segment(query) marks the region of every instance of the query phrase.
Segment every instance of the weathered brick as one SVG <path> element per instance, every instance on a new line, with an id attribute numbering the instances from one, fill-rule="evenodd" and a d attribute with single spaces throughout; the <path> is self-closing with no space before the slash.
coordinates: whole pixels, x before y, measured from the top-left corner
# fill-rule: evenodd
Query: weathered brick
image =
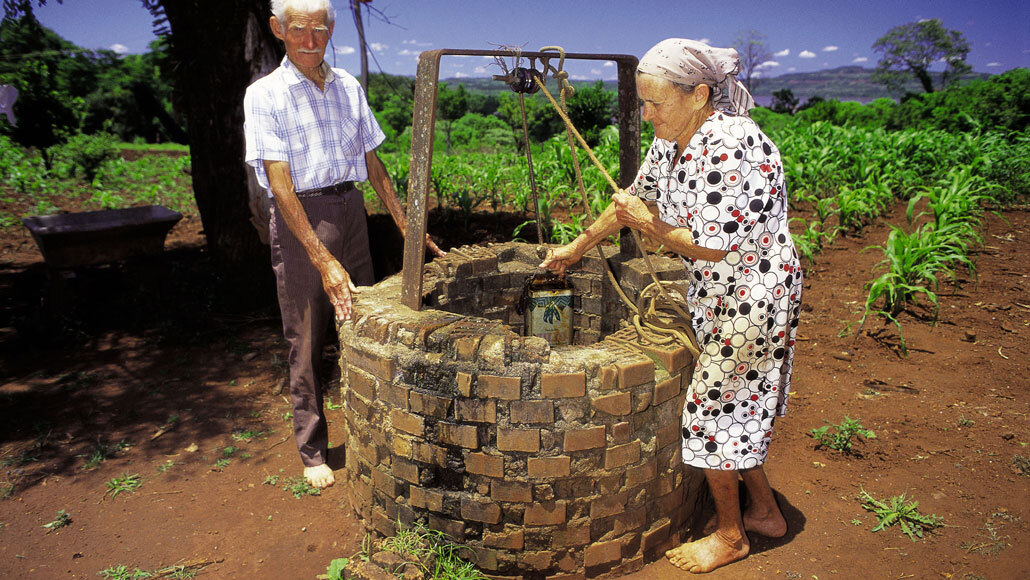
<path id="1" fill-rule="evenodd" d="M 563 449 L 566 453 L 571 452 L 605 447 L 606 443 L 605 427 L 603 425 L 584 429 L 569 430 L 565 432 L 564 443 Z"/>
<path id="2" fill-rule="evenodd" d="M 372 509 L 372 526 L 381 534 L 388 536 L 392 536 L 396 534 L 396 524 L 384 511 L 377 507 Z"/>
<path id="3" fill-rule="evenodd" d="M 457 338 L 453 341 L 455 352 L 455 359 L 461 361 L 469 361 L 474 360 L 477 349 L 483 337 L 480 335 L 475 336 L 468 336 Z"/>
<path id="4" fill-rule="evenodd" d="M 368 401 L 352 390 L 347 392 L 347 404 L 352 417 L 365 421 L 369 421 L 371 417 L 371 408 Z"/>
<path id="5" fill-rule="evenodd" d="M 481 375 L 478 376 L 478 394 L 482 397 L 490 397 L 509 400 L 517 400 L 521 398 L 521 377 L 510 377 L 491 375 Z"/>
<path id="6" fill-rule="evenodd" d="M 630 423 L 625 421 L 623 422 L 617 423 L 611 426 L 611 434 L 613 443 L 619 444 L 628 442 L 630 437 L 631 432 Z"/>
<path id="7" fill-rule="evenodd" d="M 444 495 L 437 491 L 412 485 L 410 488 L 410 502 L 413 507 L 422 508 L 437 512 L 443 512 Z"/>
<path id="8" fill-rule="evenodd" d="M 593 406 L 597 409 L 608 414 L 620 416 L 629 414 L 631 409 L 631 397 L 629 392 L 623 392 L 597 397 L 593 399 Z"/>
<path id="9" fill-rule="evenodd" d="M 557 457 L 532 457 L 528 459 L 528 473 L 530 478 L 551 478 L 568 477 L 571 473 L 571 459 L 567 456 L 561 456 Z"/>
<path id="10" fill-rule="evenodd" d="M 510 414 L 510 421 L 513 423 L 554 423 L 554 405 L 553 401 L 512 401 L 509 408 Z"/>
<path id="11" fill-rule="evenodd" d="M 589 568 L 594 567 L 615 562 L 621 559 L 622 547 L 622 542 L 618 540 L 604 542 L 599 542 L 592 545 L 588 546 L 584 552 L 584 567 Z"/>
<path id="12" fill-rule="evenodd" d="M 461 499 L 461 515 L 462 519 L 483 522 L 489 524 L 496 524 L 500 522 L 502 514 L 500 506 L 494 502 L 488 501 L 479 501 L 466 498 Z"/>
<path id="13" fill-rule="evenodd" d="M 470 449 L 475 449 L 479 447 L 477 430 L 475 426 L 469 425 L 464 425 L 440 421 L 438 424 L 439 433 L 438 437 L 440 443 L 451 445 L 455 445 Z"/>
<path id="14" fill-rule="evenodd" d="M 378 468 L 372 468 L 371 472 L 374 488 L 384 494 L 391 499 L 395 498 L 403 492 L 403 485 L 401 481 L 384 471 Z"/>
<path id="15" fill-rule="evenodd" d="M 465 538 L 465 522 L 454 520 L 438 516 L 431 513 L 429 515 L 429 528 L 442 532 L 457 542 L 464 542 Z"/>
<path id="16" fill-rule="evenodd" d="M 394 428 L 416 436 L 423 436 L 425 431 L 424 418 L 398 409 L 391 410 L 391 421 Z"/>
<path id="17" fill-rule="evenodd" d="M 611 495 L 604 495 L 590 502 L 590 515 L 591 519 L 597 519 L 606 517 L 621 513 L 626 510 L 626 504 L 628 500 L 628 494 L 624 491 L 623 493 Z"/>
<path id="18" fill-rule="evenodd" d="M 528 526 L 540 526 L 559 525 L 565 522 L 566 518 L 566 502 L 562 501 L 546 502 L 534 503 L 527 507 L 524 516 L 524 524 Z"/>
<path id="19" fill-rule="evenodd" d="M 395 370 L 394 360 L 387 358 L 381 358 L 376 355 L 355 349 L 348 345 L 346 348 L 346 359 L 347 363 L 367 372 L 386 382 L 392 382 Z"/>
<path id="20" fill-rule="evenodd" d="M 568 373 L 556 374 L 544 373 L 541 377 L 541 393 L 543 397 L 550 398 L 562 398 L 581 397 L 585 395 L 586 391 L 586 380 L 585 373 L 582 372 L 578 373 Z"/>
<path id="21" fill-rule="evenodd" d="M 580 520 L 569 521 L 563 529 L 556 530 L 552 532 L 552 547 L 558 549 L 585 545 L 591 543 L 590 523 L 589 519 L 584 518 Z"/>
<path id="22" fill-rule="evenodd" d="M 600 372 L 600 389 L 605 392 L 616 388 L 618 380 L 618 368 L 614 365 L 609 365 L 602 368 Z"/>
<path id="23" fill-rule="evenodd" d="M 656 432 L 657 449 L 661 449 L 673 443 L 679 443 L 681 438 L 681 427 L 679 422 L 675 422 L 658 428 Z"/>
<path id="24" fill-rule="evenodd" d="M 642 534 L 642 550 L 645 554 L 653 551 L 664 542 L 669 536 L 671 528 L 671 521 L 667 518 L 664 518 L 652 524 L 651 528 Z"/>
<path id="25" fill-rule="evenodd" d="M 607 450 L 605 456 L 605 469 L 612 469 L 616 468 L 639 461 L 641 452 L 641 444 L 639 440 L 622 445 L 612 447 Z"/>
<path id="26" fill-rule="evenodd" d="M 497 449 L 504 451 L 512 451 L 535 452 L 539 451 L 540 447 L 540 429 L 509 429 L 497 427 Z"/>
<path id="27" fill-rule="evenodd" d="M 662 382 L 655 385 L 654 389 L 653 404 L 658 405 L 674 397 L 679 394 L 681 386 L 681 376 L 677 374 Z"/>
<path id="28" fill-rule="evenodd" d="M 411 445 L 412 450 L 410 457 L 416 461 L 437 465 L 443 467 L 447 467 L 447 453 L 446 449 L 440 446 L 416 440 Z"/>
<path id="29" fill-rule="evenodd" d="M 457 372 L 456 377 L 457 389 L 462 396 L 469 397 L 471 393 L 471 389 L 472 375 L 464 372 Z"/>
<path id="30" fill-rule="evenodd" d="M 381 398 L 389 403 L 393 408 L 408 409 L 408 397 L 411 389 L 402 385 L 390 384 L 385 383 L 380 386 L 379 393 Z"/>
<path id="31" fill-rule="evenodd" d="M 654 480 L 657 474 L 657 466 L 655 458 L 638 466 L 626 469 L 626 487 L 631 488 L 641 485 Z"/>
<path id="32" fill-rule="evenodd" d="M 496 401 L 492 400 L 466 399 L 457 399 L 455 402 L 455 409 L 456 417 L 459 421 L 463 421 L 485 423 L 496 423 Z"/>
<path id="33" fill-rule="evenodd" d="M 409 482 L 410 483 L 419 483 L 418 467 L 414 463 L 402 458 L 397 457 L 392 460 L 391 471 L 394 476 Z"/>
<path id="34" fill-rule="evenodd" d="M 483 545 L 490 547 L 521 551 L 524 547 L 524 530 L 506 530 L 502 532 L 491 532 L 487 530 L 483 534 Z"/>
<path id="35" fill-rule="evenodd" d="M 376 379 L 371 375 L 352 366 L 348 365 L 347 373 L 348 385 L 351 389 L 362 396 L 368 401 L 376 401 L 375 388 Z"/>
<path id="36" fill-rule="evenodd" d="M 420 392 L 416 390 L 412 390 L 409 395 L 409 408 L 411 412 L 438 418 L 446 418 L 452 399 L 429 393 Z"/>
<path id="37" fill-rule="evenodd" d="M 490 498 L 495 501 L 516 502 L 528 503 L 533 500 L 531 484 L 527 483 L 498 480 L 491 483 Z"/>
<path id="38" fill-rule="evenodd" d="M 470 453 L 465 461 L 466 471 L 470 473 L 497 478 L 502 478 L 504 474 L 504 457 L 489 455 L 482 453 Z"/>
<path id="39" fill-rule="evenodd" d="M 619 386 L 623 390 L 655 381 L 655 374 L 654 363 L 649 359 L 645 359 L 638 362 L 630 363 L 622 363 L 618 364 Z"/>
<path id="40" fill-rule="evenodd" d="M 545 551 L 530 551 L 519 554 L 519 561 L 526 567 L 532 570 L 542 571 L 550 569 L 553 563 L 555 556 L 555 552 Z"/>
<path id="41" fill-rule="evenodd" d="M 628 509 L 624 512 L 615 516 L 613 531 L 615 535 L 622 535 L 628 532 L 641 529 L 646 525 L 647 515 L 647 511 L 645 507 L 640 507 L 635 509 Z"/>

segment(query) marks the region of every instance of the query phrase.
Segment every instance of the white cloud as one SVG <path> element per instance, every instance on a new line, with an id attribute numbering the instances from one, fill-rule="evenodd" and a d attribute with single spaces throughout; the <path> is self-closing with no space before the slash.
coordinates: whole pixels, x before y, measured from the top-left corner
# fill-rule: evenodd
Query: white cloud
<path id="1" fill-rule="evenodd" d="M 466 73 L 460 71 L 455 73 L 455 78 L 466 78 L 470 76 Z"/>
<path id="2" fill-rule="evenodd" d="M 129 48 L 125 45 L 118 43 L 110 45 L 109 49 L 114 52 L 120 55 L 125 54 L 129 52 Z"/>
<path id="3" fill-rule="evenodd" d="M 342 55 L 346 55 L 353 54 L 357 51 L 354 47 L 348 46 L 340 46 L 335 49 L 336 53 Z"/>
<path id="4" fill-rule="evenodd" d="M 821 50 L 824 52 L 833 52 L 839 50 L 839 47 L 834 45 L 828 45 L 830 46 L 826 46 Z"/>
<path id="5" fill-rule="evenodd" d="M 368 45 L 372 50 L 377 52 L 381 52 L 388 48 L 388 44 L 375 42 Z"/>
<path id="6" fill-rule="evenodd" d="M 601 76 L 602 72 L 601 69 L 591 69 L 590 72 L 592 75 L 597 76 Z"/>
<path id="7" fill-rule="evenodd" d="M 991 62 L 986 64 L 987 67 L 999 67 L 1003 66 L 1001 63 L 997 62 Z"/>
<path id="8" fill-rule="evenodd" d="M 579 74 L 577 75 L 570 75 L 571 80 L 593 80 L 588 77 L 584 75 Z"/>
<path id="9" fill-rule="evenodd" d="M 403 56 L 413 56 L 411 55 L 418 56 L 420 53 L 420 51 L 407 49 L 403 49 L 398 52 L 398 55 Z"/>
<path id="10" fill-rule="evenodd" d="M 756 70 L 758 70 L 777 67 L 780 66 L 780 62 L 770 60 L 761 63 L 756 66 Z"/>
<path id="11" fill-rule="evenodd" d="M 785 49 L 778 52 L 774 53 L 773 57 L 784 57 L 789 55 L 790 53 L 790 49 Z"/>
<path id="12" fill-rule="evenodd" d="M 484 74 L 488 72 L 486 68 L 482 66 L 478 66 L 473 69 L 474 74 L 475 73 L 480 74 Z"/>
<path id="13" fill-rule="evenodd" d="M 866 57 L 859 56 L 861 57 L 858 57 L 854 58 L 852 62 L 857 64 L 858 63 L 863 63 L 868 62 L 869 59 Z"/>
<path id="14" fill-rule="evenodd" d="M 602 65 L 605 67 L 614 67 L 615 65 L 615 63 L 611 61 L 607 61 Z"/>
<path id="15" fill-rule="evenodd" d="M 789 67 L 787 70 L 787 72 L 796 72 L 796 67 Z"/>
<path id="16" fill-rule="evenodd" d="M 807 50 L 803 50 L 798 56 L 801 58 L 815 58 L 816 54 Z"/>
<path id="17" fill-rule="evenodd" d="M 405 45 L 424 46 L 431 46 L 432 43 L 426 42 L 419 42 L 413 39 L 409 39 L 411 40 L 405 40 L 401 43 Z"/>

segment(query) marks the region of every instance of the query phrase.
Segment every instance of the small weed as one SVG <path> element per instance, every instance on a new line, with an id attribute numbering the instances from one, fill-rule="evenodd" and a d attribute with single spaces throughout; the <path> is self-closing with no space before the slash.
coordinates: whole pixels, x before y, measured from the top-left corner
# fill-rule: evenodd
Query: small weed
<path id="1" fill-rule="evenodd" d="M 863 502 L 862 507 L 876 514 L 878 522 L 872 531 L 876 532 L 896 524 L 900 525 L 902 532 L 909 536 L 913 541 L 923 537 L 923 530 L 932 530 L 943 525 L 943 519 L 933 514 L 928 516 L 918 513 L 918 501 L 906 502 L 907 498 L 904 494 L 890 498 L 887 503 L 883 502 L 872 497 L 869 493 L 862 489 L 859 498 Z"/>
<path id="2" fill-rule="evenodd" d="M 238 385 L 238 382 L 236 378 L 232 379 L 228 382 L 228 386 L 233 386 L 233 387 Z"/>
<path id="3" fill-rule="evenodd" d="M 327 410 L 337 410 L 343 407 L 342 401 L 340 404 L 334 404 L 330 397 L 326 397 L 325 402 Z"/>
<path id="4" fill-rule="evenodd" d="M 123 440 L 115 444 L 109 444 L 102 441 L 98 440 L 96 444 L 88 456 L 88 458 L 82 469 L 87 470 L 91 470 L 96 468 L 119 451 L 130 448 L 131 444 Z"/>
<path id="5" fill-rule="evenodd" d="M 487 580 L 485 576 L 470 562 L 460 557 L 461 546 L 452 542 L 443 532 L 430 529 L 419 523 L 409 528 L 399 526 L 395 536 L 384 539 L 380 546 L 382 550 L 412 555 L 419 559 L 419 567 L 431 578 L 449 578 L 467 580 Z M 427 564 L 433 565 L 430 569 Z"/>
<path id="6" fill-rule="evenodd" d="M 112 498 L 123 492 L 134 492 L 142 486 L 141 476 L 138 474 L 128 474 L 124 473 L 119 477 L 113 478 L 106 483 L 108 490 L 105 494 L 110 493 Z"/>
<path id="7" fill-rule="evenodd" d="M 960 547 L 968 552 L 991 556 L 995 556 L 1009 546 L 1008 542 L 1009 536 L 1000 536 L 997 528 L 993 519 L 989 518 L 978 532 L 974 540 L 962 543 Z"/>
<path id="8" fill-rule="evenodd" d="M 286 480 L 283 487 L 283 490 L 292 494 L 296 499 L 306 495 L 310 495 L 321 496 L 321 490 L 310 485 L 304 477 L 300 476 L 294 476 Z"/>
<path id="9" fill-rule="evenodd" d="M 862 526 L 863 522 L 858 518 L 853 518 L 850 523 L 855 526 Z"/>
<path id="10" fill-rule="evenodd" d="M 0 500 L 8 499 L 13 496 L 15 485 L 9 482 L 0 482 Z"/>
<path id="11" fill-rule="evenodd" d="M 957 424 L 958 427 L 969 427 L 974 425 L 974 421 L 968 419 L 963 415 L 958 419 Z"/>
<path id="12" fill-rule="evenodd" d="M 266 476 L 262 484 L 265 485 L 270 485 L 274 486 L 278 485 L 280 479 L 280 475 L 266 475 Z"/>
<path id="13" fill-rule="evenodd" d="M 222 453 L 224 457 L 230 457 L 235 454 L 238 450 L 239 449 L 233 446 L 227 446 L 223 449 Z"/>
<path id="14" fill-rule="evenodd" d="M 877 437 L 874 432 L 863 427 L 859 421 L 845 416 L 839 424 L 828 424 L 822 427 L 812 429 L 810 433 L 818 445 L 827 447 L 848 454 L 852 454 L 853 446 L 853 440 L 856 436 L 866 439 L 873 439 Z M 828 432 L 832 428 L 834 432 Z"/>
<path id="15" fill-rule="evenodd" d="M 250 458 L 253 456 L 249 453 L 245 452 L 239 456 L 241 460 L 245 460 Z"/>
<path id="16" fill-rule="evenodd" d="M 38 461 L 40 459 L 38 449 L 33 448 L 24 450 L 16 456 L 3 459 L 0 463 L 0 467 L 15 467 Z"/>
<path id="17" fill-rule="evenodd" d="M 228 458 L 223 458 L 217 460 L 212 468 L 217 471 L 222 471 L 232 463 L 232 459 Z"/>
<path id="18" fill-rule="evenodd" d="M 176 463 L 172 460 L 167 460 L 165 463 L 157 466 L 156 470 L 161 473 L 164 473 L 170 470 Z"/>
<path id="19" fill-rule="evenodd" d="M 56 530 L 64 527 L 70 525 L 72 520 L 70 515 L 63 509 L 57 512 L 54 520 L 42 526 L 50 531 Z"/>
<path id="20" fill-rule="evenodd" d="M 338 558 L 331 561 L 330 564 L 327 568 L 326 575 L 328 580 L 344 580 L 343 576 L 345 568 L 350 562 L 350 558 Z"/>
<path id="21" fill-rule="evenodd" d="M 256 438 L 263 438 L 268 436 L 268 432 L 264 431 L 255 431 L 251 429 L 247 429 L 245 430 L 236 430 L 231 435 L 232 439 L 237 442 L 248 442 Z"/>
<path id="22" fill-rule="evenodd" d="M 132 572 L 124 565 L 112 565 L 97 574 L 108 580 L 135 580 L 149 578 L 150 574 L 137 568 Z"/>
<path id="23" fill-rule="evenodd" d="M 286 422 L 292 421 L 293 417 L 293 413 L 289 411 L 282 413 L 282 419 L 285 423 Z"/>

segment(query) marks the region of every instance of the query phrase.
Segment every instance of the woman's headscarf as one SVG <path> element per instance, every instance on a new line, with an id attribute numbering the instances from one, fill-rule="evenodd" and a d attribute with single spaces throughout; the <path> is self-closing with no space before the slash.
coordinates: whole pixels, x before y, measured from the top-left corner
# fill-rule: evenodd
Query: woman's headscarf
<path id="1" fill-rule="evenodd" d="M 659 77 L 680 85 L 693 87 L 699 84 L 707 84 L 713 91 L 712 101 L 716 109 L 746 116 L 754 104 L 753 98 L 743 84 L 734 77 L 741 70 L 737 51 L 731 48 L 717 48 L 690 39 L 671 38 L 662 41 L 650 49 L 639 61 L 636 71 Z"/>

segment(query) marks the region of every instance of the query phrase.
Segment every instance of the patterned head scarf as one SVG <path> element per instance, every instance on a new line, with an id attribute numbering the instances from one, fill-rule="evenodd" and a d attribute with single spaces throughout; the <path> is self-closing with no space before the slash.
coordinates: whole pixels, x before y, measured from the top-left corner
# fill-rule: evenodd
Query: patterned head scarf
<path id="1" fill-rule="evenodd" d="M 707 84 L 713 91 L 712 102 L 717 110 L 748 116 L 748 111 L 754 107 L 754 99 L 743 84 L 734 77 L 741 70 L 737 51 L 731 48 L 716 48 L 694 40 L 671 38 L 662 41 L 653 47 L 641 58 L 637 67 L 638 72 L 652 75 L 680 85 L 691 87 L 701 84 Z"/>

